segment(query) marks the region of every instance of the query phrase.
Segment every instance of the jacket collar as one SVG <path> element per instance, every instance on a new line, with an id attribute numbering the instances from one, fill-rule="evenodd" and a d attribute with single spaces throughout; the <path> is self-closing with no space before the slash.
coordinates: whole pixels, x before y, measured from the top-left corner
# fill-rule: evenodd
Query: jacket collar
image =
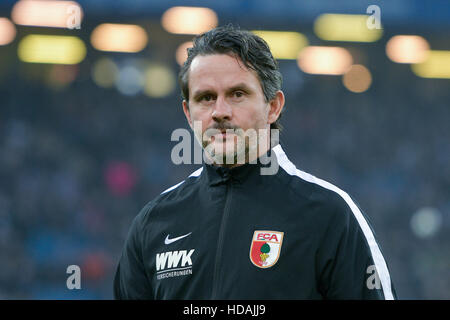
<path id="1" fill-rule="evenodd" d="M 273 150 L 269 149 L 267 153 L 259 158 L 252 163 L 246 163 L 236 167 L 230 168 L 223 167 L 205 163 L 203 165 L 205 175 L 209 185 L 214 186 L 227 183 L 230 179 L 234 183 L 241 184 L 252 177 L 261 175 L 261 169 L 270 166 L 269 160 L 276 161 L 276 157 Z M 274 159 L 271 159 L 271 154 Z"/>

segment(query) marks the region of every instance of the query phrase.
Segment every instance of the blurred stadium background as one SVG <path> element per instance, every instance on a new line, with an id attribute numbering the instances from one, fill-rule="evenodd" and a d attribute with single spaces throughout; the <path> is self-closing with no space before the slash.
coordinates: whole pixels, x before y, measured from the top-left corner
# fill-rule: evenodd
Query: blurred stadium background
<path id="1" fill-rule="evenodd" d="M 176 75 L 193 35 L 223 24 L 232 23 L 261 34 L 276 54 L 283 74 L 287 105 L 281 122 L 285 127 L 281 140 L 293 161 L 302 169 L 340 186 L 355 198 L 371 220 L 386 258 L 400 299 L 450 299 L 450 2 L 445 0 L 340 1 L 326 0 L 302 1 L 235 1 L 90 0 L 64 1 L 1 0 L 0 5 L 0 299 L 111 299 L 114 272 L 131 220 L 147 202 L 169 187 L 184 179 L 197 165 L 174 165 L 169 155 L 175 143 L 169 140 L 173 129 L 188 127 L 183 115 Z M 68 290 L 66 269 L 70 264 L 82 267 L 81 290 Z"/>

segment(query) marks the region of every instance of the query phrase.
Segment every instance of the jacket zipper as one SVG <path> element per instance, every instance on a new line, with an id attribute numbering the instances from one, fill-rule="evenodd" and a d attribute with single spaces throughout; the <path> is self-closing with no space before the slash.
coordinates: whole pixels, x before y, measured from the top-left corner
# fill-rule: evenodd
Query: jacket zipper
<path id="1" fill-rule="evenodd" d="M 222 257 L 223 245 L 228 216 L 229 216 L 229 210 L 232 194 L 232 183 L 231 179 L 227 181 L 226 198 L 224 209 L 224 211 L 221 222 L 218 241 L 215 262 L 213 278 L 213 286 L 211 299 L 217 299 L 217 295 L 218 293 L 220 280 L 219 277 L 219 271 L 221 263 Z"/>

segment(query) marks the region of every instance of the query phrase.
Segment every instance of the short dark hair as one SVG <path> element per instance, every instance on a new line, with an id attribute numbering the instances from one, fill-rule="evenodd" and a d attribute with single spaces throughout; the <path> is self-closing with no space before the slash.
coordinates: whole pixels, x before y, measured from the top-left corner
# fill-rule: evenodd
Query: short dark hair
<path id="1" fill-rule="evenodd" d="M 255 71 L 259 79 L 266 101 L 267 102 L 275 98 L 277 90 L 281 90 L 282 82 L 282 76 L 279 70 L 277 61 L 274 58 L 267 43 L 260 37 L 250 32 L 229 24 L 222 27 L 218 27 L 202 34 L 196 36 L 193 41 L 193 47 L 188 48 L 188 56 L 179 73 L 179 81 L 183 100 L 189 101 L 189 89 L 188 85 L 189 71 L 190 66 L 194 58 L 199 55 L 222 54 L 233 54 L 240 58 L 246 67 Z M 282 129 L 279 121 L 281 116 L 271 125 L 271 129 Z"/>

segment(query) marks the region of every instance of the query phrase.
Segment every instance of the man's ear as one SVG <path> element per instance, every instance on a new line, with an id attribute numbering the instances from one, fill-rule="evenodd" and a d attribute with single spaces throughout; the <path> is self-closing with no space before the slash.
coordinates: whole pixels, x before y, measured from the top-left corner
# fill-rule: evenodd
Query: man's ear
<path id="1" fill-rule="evenodd" d="M 285 99 L 284 94 L 280 89 L 276 93 L 275 97 L 270 101 L 269 106 L 270 107 L 268 117 L 268 123 L 271 124 L 275 122 L 279 117 L 281 113 L 285 103 Z"/>
<path id="2" fill-rule="evenodd" d="M 188 102 L 185 100 L 183 100 L 182 105 L 184 113 L 189 124 L 191 128 L 193 128 L 192 123 L 192 122 L 189 109 Z"/>

